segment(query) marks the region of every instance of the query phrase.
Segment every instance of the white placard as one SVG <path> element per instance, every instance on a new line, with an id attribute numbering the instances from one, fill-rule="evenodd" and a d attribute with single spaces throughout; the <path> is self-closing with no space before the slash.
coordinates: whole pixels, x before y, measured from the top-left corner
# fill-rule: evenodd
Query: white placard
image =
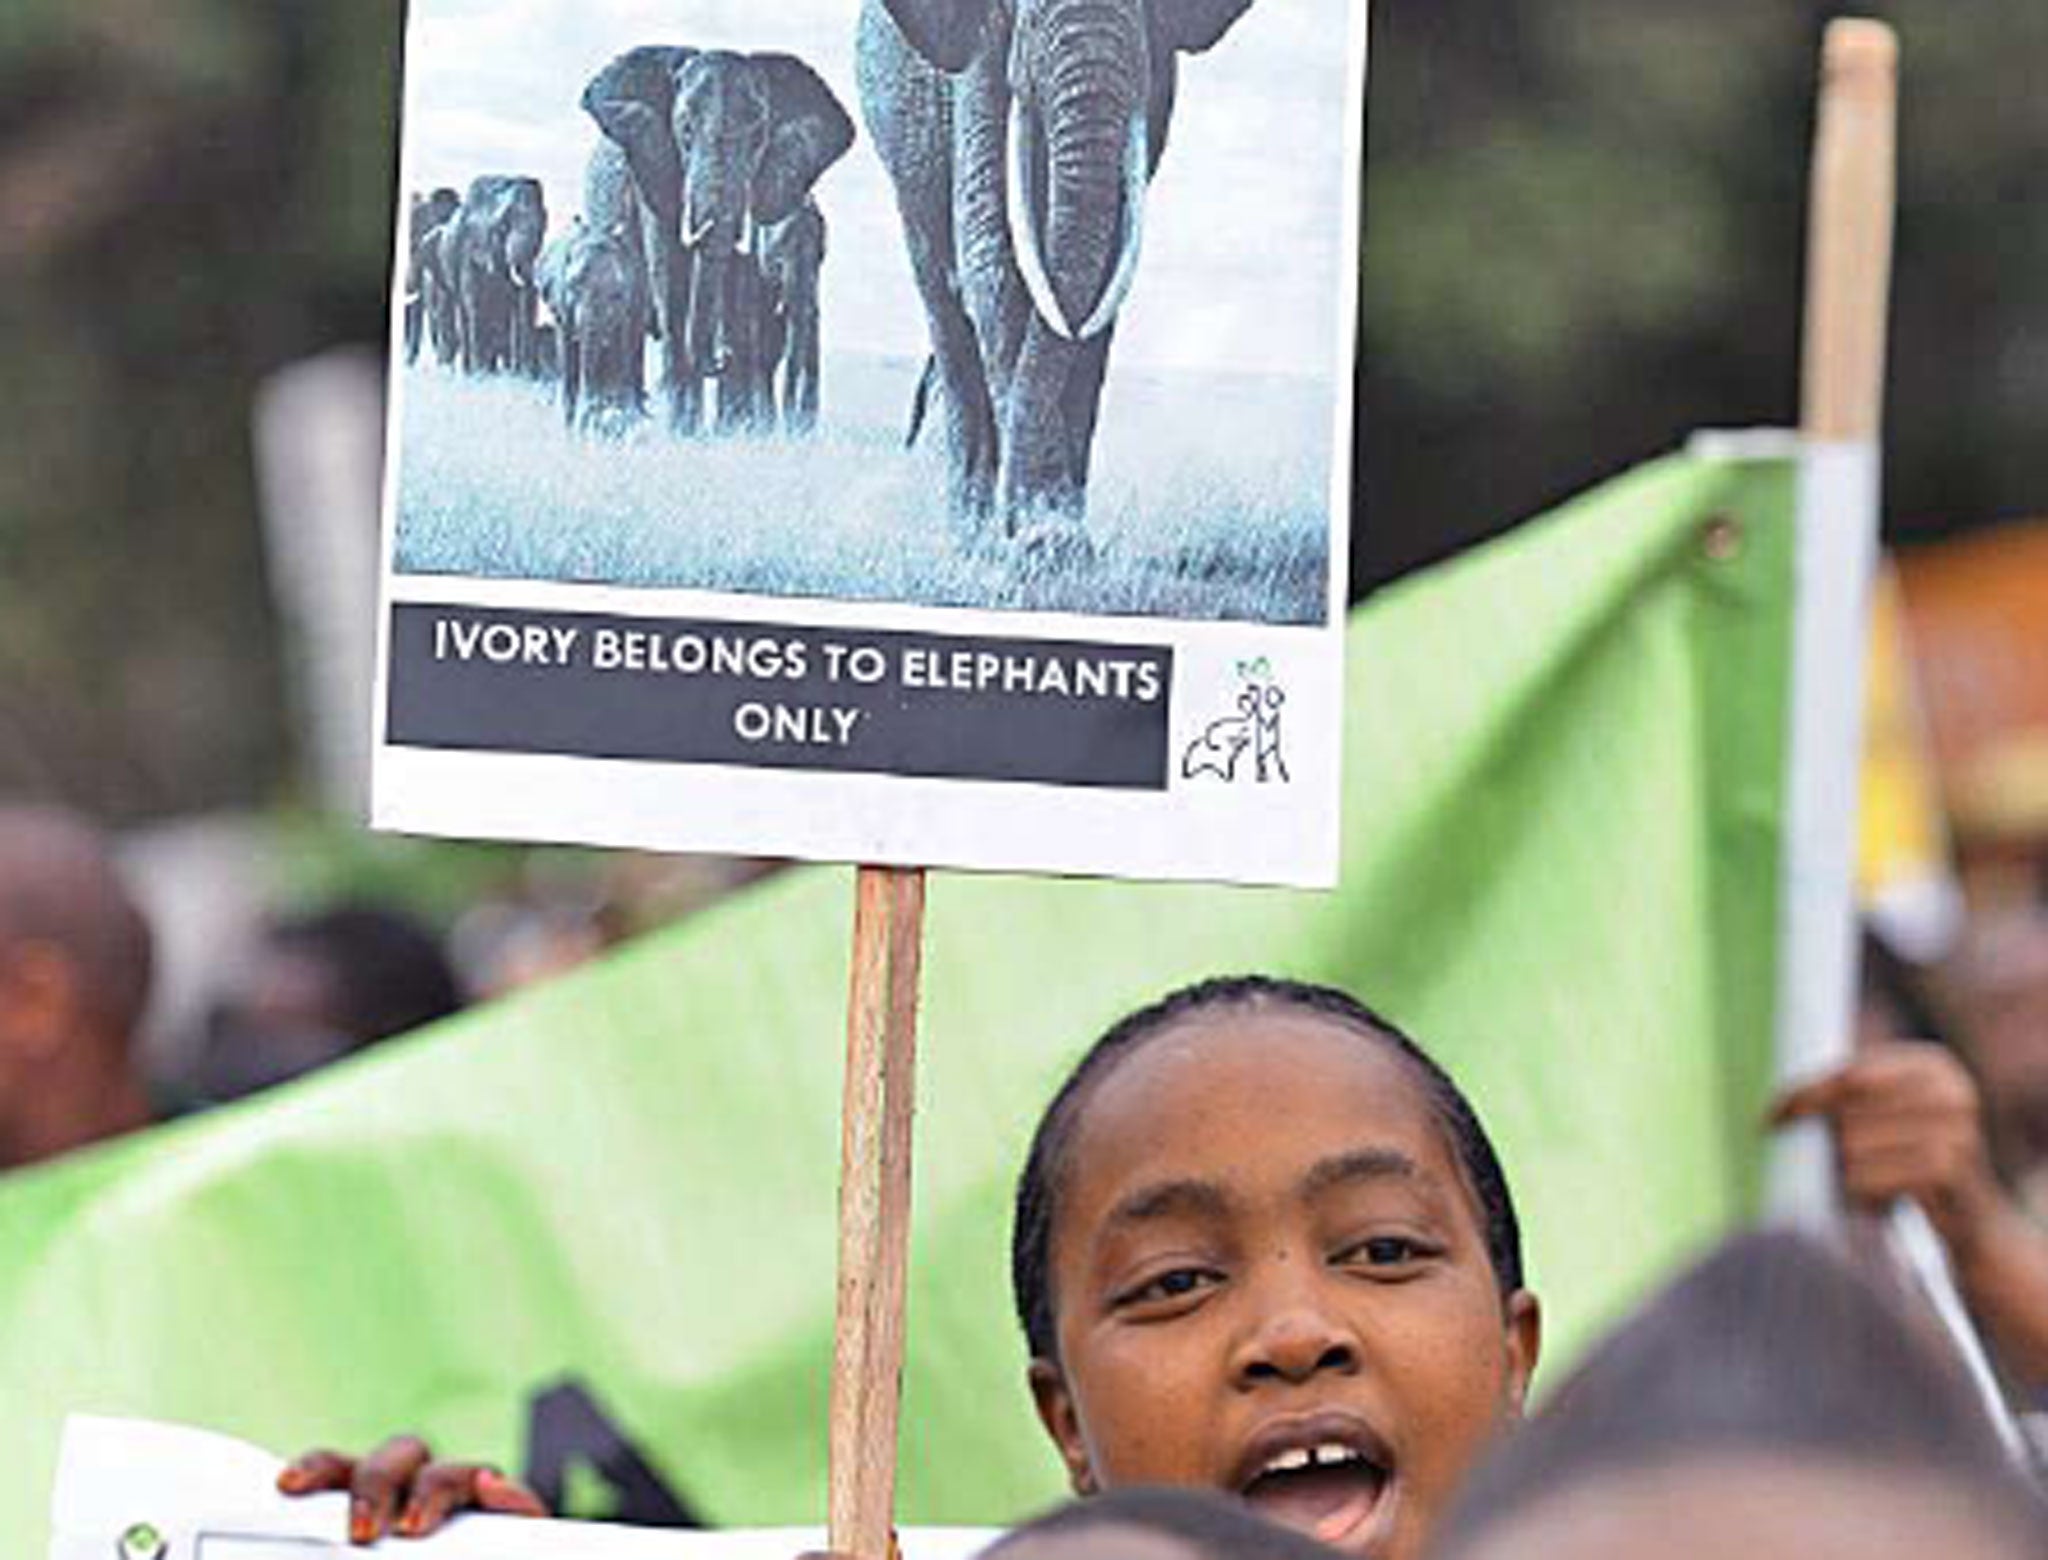
<path id="1" fill-rule="evenodd" d="M 458 1517 L 430 1539 L 386 1541 L 367 1550 L 347 1544 L 347 1498 L 339 1493 L 293 1498 L 276 1493 L 281 1459 L 238 1440 L 189 1426 L 74 1414 L 66 1424 L 52 1504 L 50 1560 L 342 1560 L 375 1552 L 397 1560 L 787 1560 L 825 1546 L 822 1528 L 662 1530 L 472 1514 Z M 969 1560 L 998 1535 L 994 1529 L 907 1528 L 900 1535 L 906 1560 Z"/>
<path id="2" fill-rule="evenodd" d="M 372 818 L 398 830 L 902 864 L 1324 885 L 1335 877 L 1367 0 L 1131 0 L 1123 25 L 1066 27 L 1057 4 L 990 7 L 985 0 L 415 0 L 410 9 Z"/>

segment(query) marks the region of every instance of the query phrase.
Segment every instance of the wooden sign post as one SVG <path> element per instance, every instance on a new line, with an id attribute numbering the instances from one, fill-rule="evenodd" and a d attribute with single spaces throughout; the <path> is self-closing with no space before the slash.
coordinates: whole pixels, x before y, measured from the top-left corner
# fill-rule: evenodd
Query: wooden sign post
<path id="1" fill-rule="evenodd" d="M 1892 29 L 1877 20 L 1843 19 L 1830 24 L 1825 36 L 1811 190 L 1801 423 L 1805 439 L 1826 441 L 1875 441 L 1881 434 L 1895 204 L 1897 45 Z"/>
<path id="2" fill-rule="evenodd" d="M 830 1404 L 828 1534 L 831 1549 L 867 1560 L 889 1560 L 899 1420 L 910 1202 L 915 1048 L 925 884 L 923 869 L 861 867 L 857 876 L 843 1103 L 836 1328 Z"/>
<path id="3" fill-rule="evenodd" d="M 1857 976 L 1854 871 L 1870 595 L 1878 550 L 1882 409 L 1893 224 L 1897 47 L 1892 30 L 1881 22 L 1839 19 L 1825 33 L 1811 180 L 1802 378 L 1802 463 L 1795 543 L 1795 609 L 1783 844 L 1776 1049 L 1779 1086 L 1797 1085 L 1848 1061 Z M 1827 1226 L 1839 1214 L 1832 1148 L 1822 1126 L 1796 1123 L 1775 1144 L 1770 1187 L 1773 1213 L 1799 1222 Z"/>

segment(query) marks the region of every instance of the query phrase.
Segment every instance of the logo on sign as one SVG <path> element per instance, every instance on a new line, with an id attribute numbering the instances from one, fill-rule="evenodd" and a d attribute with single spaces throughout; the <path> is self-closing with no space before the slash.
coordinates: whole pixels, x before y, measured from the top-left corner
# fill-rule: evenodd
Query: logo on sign
<path id="1" fill-rule="evenodd" d="M 1187 780 L 1208 776 L 1224 782 L 1286 783 L 1290 780 L 1282 745 L 1282 712 L 1287 699 L 1266 656 L 1235 664 L 1239 685 L 1233 712 L 1209 722 L 1183 752 L 1180 775 Z"/>

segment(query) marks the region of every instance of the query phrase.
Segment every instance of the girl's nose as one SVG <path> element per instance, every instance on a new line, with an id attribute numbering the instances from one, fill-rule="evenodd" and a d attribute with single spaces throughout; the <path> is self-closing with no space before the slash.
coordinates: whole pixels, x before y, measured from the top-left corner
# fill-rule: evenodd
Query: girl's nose
<path id="1" fill-rule="evenodd" d="M 1306 1295 L 1296 1295 L 1284 1306 L 1260 1317 L 1237 1351 L 1232 1373 L 1234 1382 L 1244 1390 L 1275 1381 L 1302 1383 L 1323 1372 L 1350 1375 L 1359 1369 L 1360 1353 L 1357 1337 L 1348 1324 L 1329 1307 Z"/>

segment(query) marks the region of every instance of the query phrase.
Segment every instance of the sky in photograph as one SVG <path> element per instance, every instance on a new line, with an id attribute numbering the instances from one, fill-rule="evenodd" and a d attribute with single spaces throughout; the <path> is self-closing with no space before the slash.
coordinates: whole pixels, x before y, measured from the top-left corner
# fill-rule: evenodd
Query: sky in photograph
<path id="1" fill-rule="evenodd" d="M 1349 9 L 1367 0 L 1258 0 L 1230 33 L 1207 55 L 1184 57 L 1170 144 L 1147 205 L 1143 263 L 1118 328 L 1115 362 L 1122 365 L 1326 375 L 1338 326 L 1346 186 L 1344 135 Z M 822 307 L 827 350 L 922 357 L 926 340 L 923 312 L 911 281 L 889 181 L 865 135 L 854 82 L 854 38 L 860 0 L 413 0 L 406 56 L 406 176 L 409 187 L 464 186 L 478 173 L 531 173 L 544 183 L 553 231 L 580 209 L 583 171 L 598 131 L 577 104 L 586 80 L 622 50 L 644 42 L 792 52 L 809 62 L 837 92 L 859 129 L 854 148 L 822 178 L 817 193 L 831 231 Z"/>

